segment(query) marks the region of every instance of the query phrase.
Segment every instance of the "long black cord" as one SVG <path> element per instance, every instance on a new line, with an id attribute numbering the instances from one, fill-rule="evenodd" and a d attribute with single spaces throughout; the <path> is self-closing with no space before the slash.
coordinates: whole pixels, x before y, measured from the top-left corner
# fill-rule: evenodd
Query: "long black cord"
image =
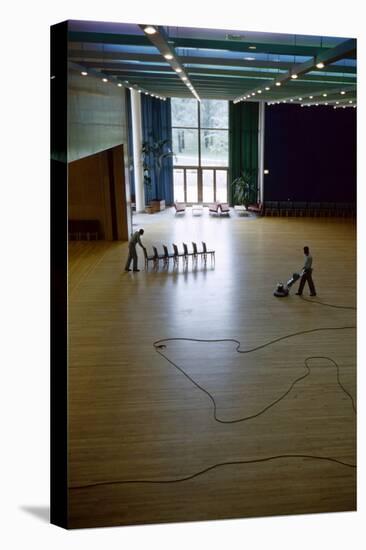
<path id="1" fill-rule="evenodd" d="M 301 299 L 310 303 L 313 303 L 329 307 L 340 309 L 357 310 L 357 307 L 353 306 L 344 306 L 331 304 L 323 302 L 316 300 L 311 300 L 302 296 L 301 295 Z"/>
<path id="2" fill-rule="evenodd" d="M 304 362 L 306 370 L 305 374 L 297 378 L 281 396 L 256 414 L 242 418 L 226 421 L 219 419 L 216 414 L 217 407 L 214 397 L 205 389 L 201 386 L 180 367 L 160 351 L 167 347 L 163 342 L 174 341 L 185 341 L 210 343 L 227 342 L 233 342 L 237 344 L 236 349 L 237 353 L 249 353 L 266 347 L 283 340 L 299 335 L 321 331 L 355 329 L 355 326 L 345 326 L 343 327 L 325 327 L 297 332 L 277 338 L 259 346 L 246 350 L 240 350 L 240 341 L 233 339 L 216 339 L 172 338 L 158 340 L 153 344 L 156 351 L 166 360 L 186 377 L 199 389 L 207 395 L 213 404 L 214 410 L 214 420 L 220 423 L 229 424 L 246 421 L 259 416 L 264 413 L 287 396 L 295 385 L 301 380 L 309 376 L 311 370 L 307 362 L 313 359 L 325 359 L 331 361 L 336 368 L 338 384 L 346 395 L 350 398 L 355 415 L 356 409 L 352 395 L 346 390 L 340 381 L 339 372 L 339 366 L 332 358 L 324 356 L 311 356 L 306 358 Z M 248 460 L 236 461 L 229 461 L 215 464 L 198 472 L 184 477 L 162 480 L 141 479 L 102 481 L 81 485 L 71 485 L 69 489 L 84 489 L 103 485 L 130 484 L 158 484 L 177 483 L 193 479 L 219 467 L 225 466 L 249 464 L 266 462 L 271 460 L 300 458 L 316 460 L 322 460 L 332 462 L 347 467 L 355 469 L 357 465 L 342 461 L 332 457 L 327 457 L 315 455 L 297 454 L 284 454 Z"/>

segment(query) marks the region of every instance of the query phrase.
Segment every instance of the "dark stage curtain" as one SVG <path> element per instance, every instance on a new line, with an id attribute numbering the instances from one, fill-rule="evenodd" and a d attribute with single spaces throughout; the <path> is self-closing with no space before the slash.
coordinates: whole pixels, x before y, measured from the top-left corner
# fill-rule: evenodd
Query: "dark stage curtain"
<path id="1" fill-rule="evenodd" d="M 125 89 L 126 96 L 126 100 L 127 122 L 127 132 L 128 146 L 129 166 L 130 186 L 130 190 L 132 202 L 135 202 L 135 189 L 134 180 L 133 157 L 133 146 L 132 127 L 132 123 L 131 100 L 131 94 L 129 89 Z"/>
<path id="2" fill-rule="evenodd" d="M 164 101 L 145 95 L 141 95 L 142 121 L 142 131 L 143 141 L 149 142 L 169 139 L 168 147 L 172 148 L 171 108 L 170 98 Z M 157 198 L 164 199 L 167 205 L 171 205 L 174 201 L 173 182 L 173 159 L 170 157 L 163 160 L 163 166 L 160 175 L 160 194 L 158 192 L 155 169 L 150 170 L 152 182 L 150 189 L 145 186 L 145 201 L 147 205 L 150 200 Z"/>
<path id="3" fill-rule="evenodd" d="M 258 175 L 258 129 L 259 107 L 258 103 L 250 103 L 240 102 L 235 104 L 230 100 L 229 107 L 229 190 L 228 196 L 231 204 L 233 204 L 233 194 L 231 184 L 233 180 L 240 176 L 242 171 L 255 171 Z"/>

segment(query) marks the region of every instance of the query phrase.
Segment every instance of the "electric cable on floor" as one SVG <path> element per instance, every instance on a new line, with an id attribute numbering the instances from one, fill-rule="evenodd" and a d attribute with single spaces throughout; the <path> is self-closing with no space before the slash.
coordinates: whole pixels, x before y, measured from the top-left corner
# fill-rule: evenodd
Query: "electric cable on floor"
<path id="1" fill-rule="evenodd" d="M 216 402 L 213 396 L 201 386 L 180 367 L 160 351 L 167 347 L 163 342 L 174 341 L 186 341 L 206 343 L 233 342 L 237 344 L 236 349 L 237 353 L 249 353 L 257 350 L 262 349 L 275 343 L 299 335 L 322 331 L 355 329 L 355 326 L 344 326 L 342 327 L 325 327 L 301 331 L 280 337 L 263 344 L 247 350 L 240 350 L 240 341 L 233 339 L 216 339 L 172 338 L 162 339 L 154 342 L 155 350 L 166 360 L 187 378 L 199 389 L 207 395 L 213 404 L 214 410 L 214 419 L 220 423 L 229 424 L 247 421 L 261 415 L 286 397 L 298 382 L 309 376 L 311 370 L 307 362 L 313 359 L 325 359 L 331 361 L 336 368 L 338 385 L 351 401 L 354 413 L 357 414 L 356 409 L 352 395 L 346 390 L 340 381 L 339 372 L 339 366 L 332 358 L 324 356 L 313 356 L 307 357 L 304 361 L 306 373 L 295 380 L 286 391 L 276 400 L 257 413 L 253 415 L 234 420 L 224 421 L 218 418 L 216 414 Z M 351 468 L 355 470 L 356 465 L 351 463 L 345 462 L 332 457 L 327 457 L 315 455 L 297 454 L 283 454 L 248 460 L 236 461 L 229 461 L 215 464 L 196 473 L 183 477 L 164 480 L 139 479 L 123 480 L 102 481 L 79 485 L 71 485 L 68 489 L 82 489 L 100 486 L 123 484 L 160 484 L 177 483 L 193 479 L 219 467 L 267 462 L 272 460 L 301 458 L 327 461 Z"/>
<path id="2" fill-rule="evenodd" d="M 321 305 L 338 309 L 342 309 L 357 310 L 357 307 L 353 306 L 348 306 L 336 305 L 323 302 L 316 300 L 311 300 L 302 296 L 301 295 L 301 299 L 310 303 L 313 303 Z"/>

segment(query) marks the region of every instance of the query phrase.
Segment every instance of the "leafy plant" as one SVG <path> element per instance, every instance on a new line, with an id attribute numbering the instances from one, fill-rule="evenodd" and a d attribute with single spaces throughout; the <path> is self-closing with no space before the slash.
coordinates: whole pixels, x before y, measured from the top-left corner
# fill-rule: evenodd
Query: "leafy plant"
<path id="1" fill-rule="evenodd" d="M 240 205 L 244 205 L 247 210 L 249 205 L 257 201 L 258 187 L 256 181 L 257 170 L 248 171 L 242 171 L 240 176 L 235 179 L 232 183 L 234 199 L 235 203 Z"/>
<path id="2" fill-rule="evenodd" d="M 168 139 L 160 140 L 155 140 L 153 137 L 148 141 L 143 142 L 142 147 L 144 182 L 146 186 L 151 189 L 152 181 L 152 172 L 155 173 L 157 193 L 157 200 L 161 198 L 160 180 L 161 172 L 165 159 L 175 156 L 174 152 L 171 150 Z"/>

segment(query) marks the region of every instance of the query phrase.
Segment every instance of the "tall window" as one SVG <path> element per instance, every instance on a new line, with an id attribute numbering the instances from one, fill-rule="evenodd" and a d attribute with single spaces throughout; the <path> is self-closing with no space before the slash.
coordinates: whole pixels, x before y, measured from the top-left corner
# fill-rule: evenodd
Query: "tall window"
<path id="1" fill-rule="evenodd" d="M 172 124 L 174 160 L 174 194 L 177 201 L 192 203 L 199 202 L 208 203 L 216 201 L 227 202 L 228 156 L 228 102 L 223 100 L 203 100 L 199 102 L 194 99 L 187 99 L 173 98 L 171 102 L 172 108 Z"/>

